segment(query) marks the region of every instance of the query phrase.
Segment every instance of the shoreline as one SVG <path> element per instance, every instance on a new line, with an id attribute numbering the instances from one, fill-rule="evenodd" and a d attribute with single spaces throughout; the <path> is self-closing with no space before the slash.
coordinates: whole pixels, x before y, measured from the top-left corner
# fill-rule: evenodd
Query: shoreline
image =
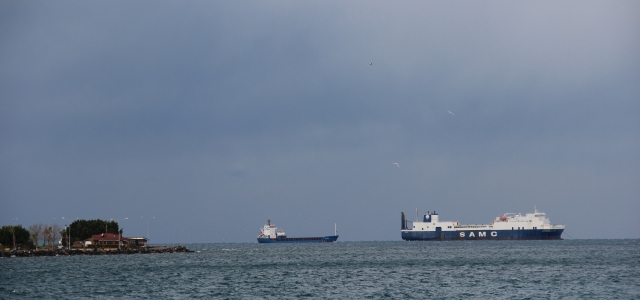
<path id="1" fill-rule="evenodd" d="M 143 254 L 166 253 L 190 253 L 195 251 L 190 250 L 184 246 L 154 246 L 150 247 L 145 247 L 121 249 L 102 248 L 80 249 L 73 249 L 69 250 L 65 249 L 61 249 L 49 250 L 45 249 L 33 250 L 22 250 L 0 251 L 0 258 L 23 257 L 57 256 L 88 255 L 108 255 L 131 254 Z"/>

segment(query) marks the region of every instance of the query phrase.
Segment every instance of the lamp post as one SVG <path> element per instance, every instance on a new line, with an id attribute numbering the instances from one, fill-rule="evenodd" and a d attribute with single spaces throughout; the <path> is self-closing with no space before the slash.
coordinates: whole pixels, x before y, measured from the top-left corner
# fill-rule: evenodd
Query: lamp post
<path id="1" fill-rule="evenodd" d="M 149 241 L 150 239 L 149 228 L 149 223 L 150 219 L 155 219 L 155 217 L 151 217 L 153 218 L 148 218 L 147 221 L 147 241 L 146 243 L 148 248 Z"/>
<path id="2" fill-rule="evenodd" d="M 68 249 L 70 252 L 70 237 L 71 239 L 70 230 L 70 224 L 68 225 L 66 224 L 64 225 L 66 230 L 67 235 L 67 239 Z M 61 217 L 62 220 L 66 220 L 65 217 Z M 62 246 L 64 247 L 63 243 Z"/>
<path id="3" fill-rule="evenodd" d="M 122 229 L 121 227 L 119 232 L 117 232 L 118 236 L 118 250 L 122 249 L 121 248 L 120 245 L 121 247 L 121 239 L 122 233 Z M 125 219 L 111 219 L 111 221 L 128 220 L 128 217 L 123 218 Z"/>
<path id="4" fill-rule="evenodd" d="M 70 252 L 71 248 L 71 226 L 73 223 L 73 222 L 69 224 L 68 231 L 68 249 Z M 78 220 L 80 218 L 75 218 L 74 222 Z"/>
<path id="5" fill-rule="evenodd" d="M 13 242 L 14 250 L 17 250 L 16 243 L 15 232 L 16 222 L 18 219 L 19 218 L 14 218 L 16 219 L 13 219 L 14 226 L 13 226 L 11 231 L 12 233 L 13 238 Z"/>

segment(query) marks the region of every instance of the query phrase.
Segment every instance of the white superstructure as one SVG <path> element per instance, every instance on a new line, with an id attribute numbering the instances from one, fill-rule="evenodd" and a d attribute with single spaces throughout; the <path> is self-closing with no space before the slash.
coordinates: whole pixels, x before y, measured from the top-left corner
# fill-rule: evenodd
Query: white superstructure
<path id="1" fill-rule="evenodd" d="M 286 238 L 286 233 L 282 230 L 278 230 L 276 226 L 270 224 L 270 220 L 268 220 L 267 224 L 266 224 L 260 229 L 260 233 L 258 234 L 258 238 L 265 239 Z"/>
<path id="2" fill-rule="evenodd" d="M 456 221 L 439 221 L 439 214 L 426 213 L 423 222 L 413 221 L 413 230 L 435 231 L 437 227 L 440 227 L 442 231 L 451 231 L 471 229 L 501 230 L 526 229 L 564 229 L 565 225 L 552 225 L 544 212 L 540 212 L 535 209 L 533 213 L 528 213 L 524 215 L 512 213 L 506 213 L 502 216 L 496 217 L 490 224 L 462 225 Z"/>

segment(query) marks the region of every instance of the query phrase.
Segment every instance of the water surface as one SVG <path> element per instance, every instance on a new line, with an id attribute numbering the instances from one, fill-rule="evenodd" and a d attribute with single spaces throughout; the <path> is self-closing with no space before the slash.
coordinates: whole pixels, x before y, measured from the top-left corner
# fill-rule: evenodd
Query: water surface
<path id="1" fill-rule="evenodd" d="M 342 242 L 326 244 L 187 244 L 188 248 L 198 252 L 188 253 L 12 258 L 0 259 L 0 299 L 44 298 L 49 299 L 110 298 L 174 299 L 191 298 L 218 299 L 270 299 L 323 298 L 346 299 L 408 298 L 417 299 L 451 298 L 458 299 L 548 299 L 552 298 L 597 299 L 609 298 L 640 299 L 640 240 L 566 240 L 562 241 L 466 241 L 432 242 Z"/>

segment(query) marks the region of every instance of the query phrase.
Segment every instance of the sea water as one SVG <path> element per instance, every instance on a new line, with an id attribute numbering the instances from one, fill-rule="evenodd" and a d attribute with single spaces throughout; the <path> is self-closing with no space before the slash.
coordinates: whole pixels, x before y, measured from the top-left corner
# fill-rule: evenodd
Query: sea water
<path id="1" fill-rule="evenodd" d="M 225 244 L 187 244 L 192 253 L 6 258 L 0 259 L 0 299 L 24 299 L 31 298 L 54 299 L 106 298 L 167 299 L 201 298 L 208 299 L 295 299 L 299 298 L 366 299 L 394 298 L 421 299 L 640 299 L 640 240 L 565 240 L 561 241 L 494 241 L 394 242 L 342 242 L 322 244 L 269 244 L 247 243 Z"/>

